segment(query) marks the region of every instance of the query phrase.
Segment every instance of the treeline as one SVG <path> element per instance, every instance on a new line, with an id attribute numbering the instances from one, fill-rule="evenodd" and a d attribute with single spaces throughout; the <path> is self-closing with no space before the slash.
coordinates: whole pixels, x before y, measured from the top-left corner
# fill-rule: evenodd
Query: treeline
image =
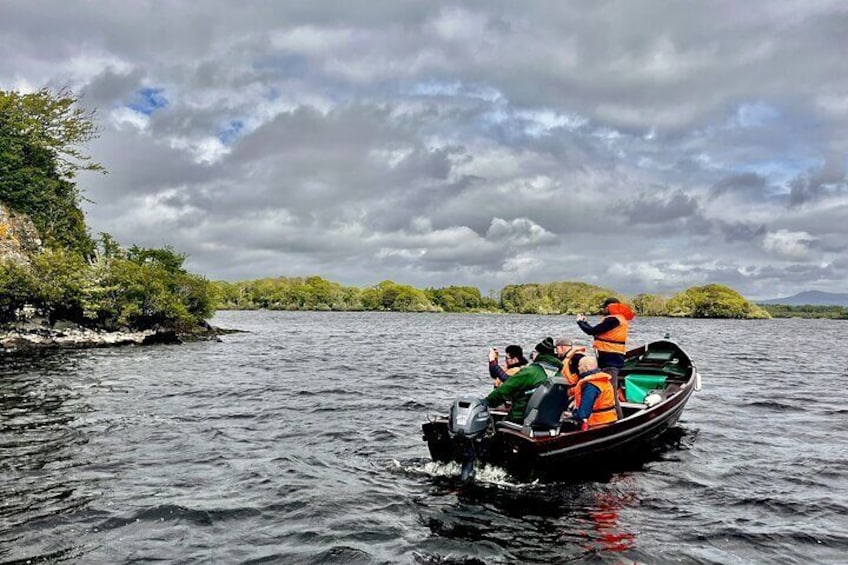
<path id="1" fill-rule="evenodd" d="M 831 319 L 848 319 L 848 308 L 840 306 L 800 305 L 796 306 L 786 305 L 775 305 L 769 304 L 760 306 L 770 313 L 772 317 L 781 318 L 808 318 Z"/>
<path id="2" fill-rule="evenodd" d="M 5 238 L 14 240 L 15 222 L 21 225 L 29 219 L 37 230 L 41 243 L 37 250 L 28 250 L 23 258 L 16 253 L 0 255 L 0 325 L 19 321 L 29 307 L 50 322 L 65 320 L 94 328 L 162 329 L 189 330 L 212 314 L 215 301 L 210 283 L 202 277 L 188 273 L 183 267 L 185 257 L 170 248 L 152 249 L 137 247 L 122 248 L 106 233 L 97 242 L 90 236 L 80 204 L 82 196 L 73 179 L 80 170 L 103 171 L 103 167 L 81 151 L 79 146 L 97 136 L 98 130 L 91 113 L 77 107 L 77 98 L 68 91 L 52 92 L 45 89 L 29 94 L 0 91 L 0 203 L 24 218 L 10 217 L 8 225 L 0 225 Z"/>
<path id="3" fill-rule="evenodd" d="M 509 285 L 494 296 L 483 296 L 478 288 L 466 286 L 420 289 L 390 281 L 384 281 L 372 287 L 362 288 L 343 286 L 316 276 L 304 278 L 272 278 L 233 283 L 220 281 L 213 283 L 219 300 L 218 309 L 324 310 L 341 311 L 371 310 L 413 312 L 493 312 L 539 314 L 590 314 L 599 312 L 604 299 L 613 296 L 631 304 L 638 315 L 710 318 L 770 318 L 769 313 L 744 299 L 739 293 L 728 287 L 716 284 L 690 288 L 669 298 L 658 295 L 640 294 L 631 300 L 611 290 L 581 282 L 559 282 L 540 284 Z"/>
<path id="4" fill-rule="evenodd" d="M 218 300 L 218 309 L 260 309 L 285 310 L 352 311 L 449 312 L 499 311 L 497 300 L 482 296 L 478 288 L 463 286 L 452 286 L 438 289 L 430 288 L 424 290 L 387 280 L 372 287 L 364 288 L 344 286 L 317 276 L 302 278 L 270 278 L 234 283 L 219 281 L 213 282 Z"/>

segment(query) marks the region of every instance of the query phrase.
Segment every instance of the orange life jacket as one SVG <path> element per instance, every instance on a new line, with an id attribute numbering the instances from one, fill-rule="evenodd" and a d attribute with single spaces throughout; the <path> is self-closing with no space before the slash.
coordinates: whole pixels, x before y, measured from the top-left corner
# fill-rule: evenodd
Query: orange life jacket
<path id="1" fill-rule="evenodd" d="M 626 343 L 629 327 L 629 323 L 626 317 L 620 314 L 616 314 L 607 317 L 613 317 L 619 320 L 619 325 L 611 330 L 595 336 L 593 347 L 600 352 L 604 352 L 624 354 L 626 351 Z"/>
<path id="2" fill-rule="evenodd" d="M 574 355 L 578 353 L 584 355 L 586 354 L 586 346 L 572 346 L 566 354 L 563 360 L 562 374 L 568 386 L 568 395 L 570 399 L 574 396 L 573 388 L 579 380 L 579 375 L 575 372 L 571 372 L 570 363 Z"/>
<path id="3" fill-rule="evenodd" d="M 617 415 L 615 409 L 615 401 L 614 392 L 611 383 L 611 378 L 609 374 L 603 372 L 599 372 L 583 378 L 579 381 L 574 389 L 574 398 L 575 406 L 579 407 L 581 402 L 583 389 L 585 385 L 590 383 L 599 388 L 600 392 L 593 405 L 593 410 L 587 421 L 589 428 L 611 423 L 617 421 Z"/>

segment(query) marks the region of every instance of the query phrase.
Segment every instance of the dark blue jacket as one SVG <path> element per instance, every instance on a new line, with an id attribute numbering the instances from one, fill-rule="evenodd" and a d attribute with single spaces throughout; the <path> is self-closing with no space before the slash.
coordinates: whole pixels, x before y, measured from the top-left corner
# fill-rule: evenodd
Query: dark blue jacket
<path id="1" fill-rule="evenodd" d="M 580 406 L 575 408 L 571 416 L 576 420 L 587 420 L 593 411 L 594 404 L 600 394 L 600 389 L 592 383 L 586 383 L 583 387 Z"/>

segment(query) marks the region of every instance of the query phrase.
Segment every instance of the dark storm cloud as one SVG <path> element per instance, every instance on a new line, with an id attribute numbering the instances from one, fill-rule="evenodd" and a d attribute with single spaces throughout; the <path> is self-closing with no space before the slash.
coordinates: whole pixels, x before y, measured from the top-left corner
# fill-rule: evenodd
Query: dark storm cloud
<path id="1" fill-rule="evenodd" d="M 112 231 L 121 241 L 174 246 L 191 254 L 189 265 L 216 278 L 318 273 L 359 285 L 389 278 L 421 285 L 472 284 L 488 288 L 511 282 L 573 278 L 606 284 L 624 292 L 677 288 L 716 280 L 756 292 L 785 283 L 788 291 L 804 288 L 790 266 L 808 274 L 822 289 L 844 286 L 845 266 L 838 266 L 845 244 L 848 77 L 842 56 L 848 9 L 841 1 L 736 3 L 602 2 L 492 2 L 247 2 L 237 8 L 224 1 L 207 1 L 203 10 L 186 3 L 111 2 L 83 3 L 6 1 L 0 21 L 0 88 L 73 87 L 98 114 L 104 133 L 86 149 L 112 173 L 80 178 L 92 231 Z"/>
<path id="2" fill-rule="evenodd" d="M 789 206 L 796 206 L 820 199 L 827 196 L 848 194 L 848 175 L 844 158 L 840 161 L 829 161 L 823 166 L 800 174 L 789 182 L 790 191 L 789 198 Z"/>

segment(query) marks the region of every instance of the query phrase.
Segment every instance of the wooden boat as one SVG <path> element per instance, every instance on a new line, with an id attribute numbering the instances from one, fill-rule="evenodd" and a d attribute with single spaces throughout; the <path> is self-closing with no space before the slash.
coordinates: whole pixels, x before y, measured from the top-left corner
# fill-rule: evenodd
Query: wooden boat
<path id="1" fill-rule="evenodd" d="M 632 462 L 642 460 L 677 422 L 693 391 L 700 390 L 700 376 L 688 355 L 674 342 L 662 339 L 628 351 L 625 364 L 619 375 L 619 386 L 627 391 L 627 401 L 621 402 L 623 417 L 615 423 L 582 431 L 574 429 L 572 420 L 540 422 L 526 418 L 523 425 L 505 421 L 506 410 L 490 411 L 492 419 L 483 435 L 473 438 L 452 426 L 450 417 L 441 417 L 423 424 L 422 428 L 432 459 L 439 462 L 455 461 L 467 464 L 469 458 L 504 467 L 519 476 L 558 476 L 596 473 L 602 468 L 613 470 L 628 467 Z M 657 389 L 650 394 L 640 393 L 638 384 L 656 383 Z M 555 401 L 559 407 L 557 414 L 562 412 L 565 403 L 561 398 Z"/>

